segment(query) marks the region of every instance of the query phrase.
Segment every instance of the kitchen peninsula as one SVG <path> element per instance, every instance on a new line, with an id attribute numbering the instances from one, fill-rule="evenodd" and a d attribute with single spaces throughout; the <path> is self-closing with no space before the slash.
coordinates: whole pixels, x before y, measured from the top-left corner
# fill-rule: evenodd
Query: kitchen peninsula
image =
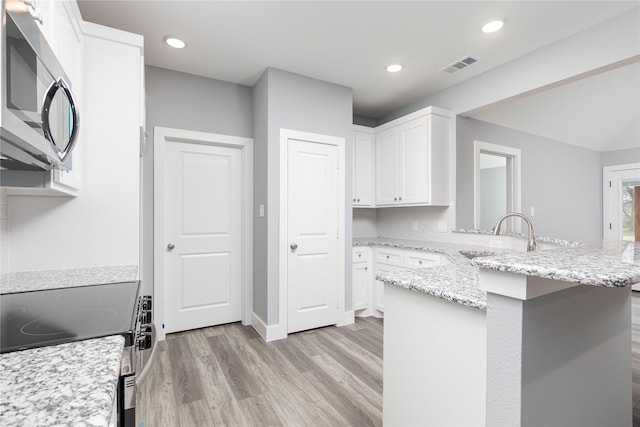
<path id="1" fill-rule="evenodd" d="M 411 242 L 412 248 L 445 253 L 451 265 L 377 275 L 385 283 L 384 404 L 384 424 L 460 425 L 631 425 L 632 410 L 631 377 L 631 285 L 640 281 L 640 247 L 620 244 L 547 247 L 534 253 L 475 247 L 476 254 L 492 253 L 469 260 L 461 252 L 473 258 L 473 250 L 460 244 Z M 395 241 L 398 247 L 406 247 L 407 242 Z M 386 239 L 381 244 L 392 245 L 394 241 Z M 376 239 L 367 241 L 369 245 L 377 245 Z"/>

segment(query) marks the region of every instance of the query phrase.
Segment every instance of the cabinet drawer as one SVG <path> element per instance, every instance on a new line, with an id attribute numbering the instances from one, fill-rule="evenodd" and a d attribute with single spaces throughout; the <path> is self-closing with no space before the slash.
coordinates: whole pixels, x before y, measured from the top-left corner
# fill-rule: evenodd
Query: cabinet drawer
<path id="1" fill-rule="evenodd" d="M 362 262 L 366 262 L 370 261 L 370 249 L 367 247 L 356 247 L 352 248 L 352 263 Z"/>
<path id="2" fill-rule="evenodd" d="M 421 268 L 432 267 L 441 265 L 441 255 L 433 253 L 416 252 L 406 253 L 406 266 L 413 269 L 417 268 Z"/>
<path id="3" fill-rule="evenodd" d="M 404 266 L 404 255 L 402 251 L 395 250 L 389 249 L 376 249 L 376 262 L 384 264 L 391 265 Z"/>

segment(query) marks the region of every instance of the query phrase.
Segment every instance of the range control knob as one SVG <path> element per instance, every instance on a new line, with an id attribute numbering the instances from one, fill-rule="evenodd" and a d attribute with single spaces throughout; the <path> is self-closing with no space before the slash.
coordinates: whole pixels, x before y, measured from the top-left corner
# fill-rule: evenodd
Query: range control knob
<path id="1" fill-rule="evenodd" d="M 152 297 L 149 295 L 145 295 L 143 296 L 142 297 L 142 309 L 145 310 L 152 310 Z"/>
<path id="2" fill-rule="evenodd" d="M 152 315 L 151 311 L 143 311 L 140 316 L 140 323 L 144 324 L 148 324 L 152 322 Z"/>
<path id="3" fill-rule="evenodd" d="M 145 350 L 151 348 L 152 343 L 152 339 L 150 335 L 144 335 L 137 338 L 137 346 L 138 350 Z"/>

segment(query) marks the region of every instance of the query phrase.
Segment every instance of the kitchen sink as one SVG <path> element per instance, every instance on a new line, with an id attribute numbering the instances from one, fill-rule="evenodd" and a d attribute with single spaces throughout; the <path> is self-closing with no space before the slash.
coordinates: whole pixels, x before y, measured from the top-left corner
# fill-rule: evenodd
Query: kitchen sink
<path id="1" fill-rule="evenodd" d="M 464 250 L 458 252 L 463 255 L 469 259 L 473 259 L 479 257 L 496 255 L 496 252 L 486 251 L 485 251 Z"/>

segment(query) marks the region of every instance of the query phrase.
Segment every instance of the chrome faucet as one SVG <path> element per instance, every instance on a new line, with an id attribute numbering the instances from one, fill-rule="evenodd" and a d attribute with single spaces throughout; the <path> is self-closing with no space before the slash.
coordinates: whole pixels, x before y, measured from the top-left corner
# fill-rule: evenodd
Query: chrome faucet
<path id="1" fill-rule="evenodd" d="M 513 216 L 518 217 L 522 219 L 527 223 L 528 227 L 528 231 L 529 237 L 527 247 L 527 251 L 534 251 L 537 245 L 536 244 L 532 222 L 524 215 L 520 213 L 516 212 L 507 213 L 499 218 L 494 228 L 493 227 L 493 232 L 495 235 L 499 235 L 502 222 L 507 218 Z"/>

